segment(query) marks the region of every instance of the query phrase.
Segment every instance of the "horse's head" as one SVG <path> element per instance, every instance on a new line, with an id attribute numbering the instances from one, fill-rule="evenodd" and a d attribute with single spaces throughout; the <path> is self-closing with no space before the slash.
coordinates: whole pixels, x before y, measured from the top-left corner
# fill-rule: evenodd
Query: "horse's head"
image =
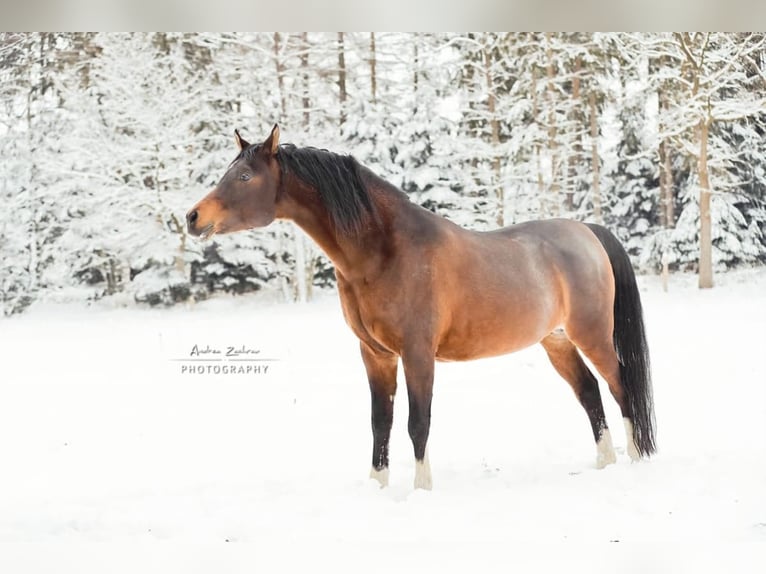
<path id="1" fill-rule="evenodd" d="M 252 145 L 245 141 L 235 129 L 235 134 L 240 153 L 232 163 L 215 188 L 189 211 L 186 216 L 189 234 L 206 239 L 216 233 L 226 233 L 265 226 L 271 223 L 275 218 L 277 195 L 281 174 L 276 156 L 279 143 L 279 129 L 276 124 L 269 136 L 261 145 Z"/>

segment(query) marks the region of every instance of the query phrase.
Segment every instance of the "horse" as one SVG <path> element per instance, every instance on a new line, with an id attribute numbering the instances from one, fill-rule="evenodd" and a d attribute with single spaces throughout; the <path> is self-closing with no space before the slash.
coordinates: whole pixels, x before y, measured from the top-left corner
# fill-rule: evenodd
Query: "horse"
<path id="1" fill-rule="evenodd" d="M 276 219 L 293 221 L 319 245 L 333 263 L 344 319 L 358 339 L 371 394 L 372 464 L 370 475 L 384 487 L 389 481 L 389 444 L 397 382 L 398 360 L 402 362 L 409 404 L 408 429 L 415 455 L 415 488 L 432 489 L 432 477 L 427 449 L 430 426 L 435 361 L 463 361 L 511 353 L 540 342 L 557 373 L 568 382 L 588 416 L 596 446 L 596 467 L 602 468 L 617 461 L 597 381 L 580 354 L 584 355 L 603 378 L 622 413 L 630 460 L 635 461 L 655 453 L 655 423 L 649 356 L 639 292 L 631 263 L 619 240 L 603 226 L 564 219 L 529 221 L 483 233 L 465 229 L 411 201 L 407 195 L 349 156 L 313 148 L 279 143 L 280 127 L 276 124 L 262 144 L 250 144 L 235 130 L 239 152 L 215 188 L 186 214 L 188 234 L 202 238 L 267 226 Z"/>

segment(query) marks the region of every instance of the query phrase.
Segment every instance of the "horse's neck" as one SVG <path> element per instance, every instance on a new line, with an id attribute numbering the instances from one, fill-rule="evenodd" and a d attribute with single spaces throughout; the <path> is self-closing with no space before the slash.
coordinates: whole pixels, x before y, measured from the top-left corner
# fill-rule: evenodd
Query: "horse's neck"
<path id="1" fill-rule="evenodd" d="M 360 236 L 344 237 L 336 233 L 330 221 L 330 217 L 317 192 L 302 182 L 293 179 L 285 182 L 285 196 L 278 211 L 278 217 L 291 220 L 316 242 L 342 274 L 347 277 L 366 272 L 365 268 L 375 264 L 376 259 L 384 250 L 387 230 L 385 226 L 388 219 L 388 211 L 394 207 L 384 201 L 380 201 L 380 192 L 370 195 L 382 219 L 378 224 L 371 224 Z"/>

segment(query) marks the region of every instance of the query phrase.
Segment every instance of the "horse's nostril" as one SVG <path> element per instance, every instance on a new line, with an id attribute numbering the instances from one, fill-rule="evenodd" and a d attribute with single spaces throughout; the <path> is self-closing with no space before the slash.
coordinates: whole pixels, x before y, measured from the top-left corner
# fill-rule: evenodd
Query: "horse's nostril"
<path id="1" fill-rule="evenodd" d="M 198 219 L 198 211 L 196 210 L 191 210 L 187 215 L 187 219 L 189 226 L 194 226 Z"/>

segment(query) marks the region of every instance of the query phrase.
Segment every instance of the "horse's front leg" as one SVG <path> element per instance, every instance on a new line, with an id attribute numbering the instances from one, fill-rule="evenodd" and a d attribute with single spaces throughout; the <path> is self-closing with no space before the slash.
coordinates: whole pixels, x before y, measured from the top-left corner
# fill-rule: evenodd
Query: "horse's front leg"
<path id="1" fill-rule="evenodd" d="M 393 418 L 394 398 L 397 385 L 396 377 L 397 373 L 398 357 L 391 353 L 375 351 L 362 341 L 361 346 L 362 357 L 367 373 L 371 395 L 371 418 L 373 437 L 372 469 L 369 476 L 379 481 L 382 488 L 388 485 L 389 471 L 389 442 Z"/>
<path id="2" fill-rule="evenodd" d="M 432 476 L 427 451 L 427 443 L 430 427 L 434 372 L 434 354 L 432 350 L 414 346 L 402 354 L 402 359 L 409 399 L 409 421 L 408 426 L 409 434 L 413 444 L 416 463 L 416 469 L 414 487 L 428 490 L 432 489 Z"/>

